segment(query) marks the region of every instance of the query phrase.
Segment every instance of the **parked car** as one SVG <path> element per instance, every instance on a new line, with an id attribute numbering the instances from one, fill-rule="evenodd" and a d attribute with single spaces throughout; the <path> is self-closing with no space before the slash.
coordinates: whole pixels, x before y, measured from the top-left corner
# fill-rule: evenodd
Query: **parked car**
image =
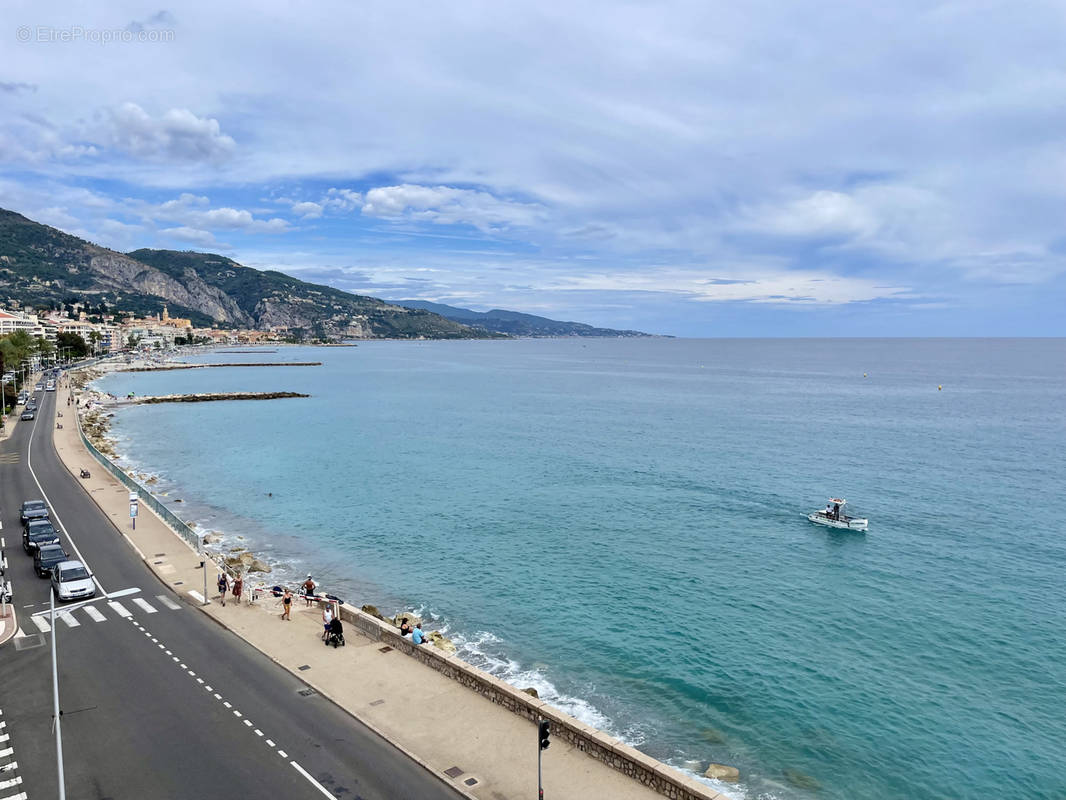
<path id="1" fill-rule="evenodd" d="M 34 392 L 39 392 L 43 390 L 43 384 L 39 383 L 37 383 L 34 388 Z"/>
<path id="2" fill-rule="evenodd" d="M 32 554 L 41 546 L 60 543 L 59 534 L 49 520 L 34 520 L 29 522 L 23 534 L 23 547 L 27 553 Z"/>
<path id="3" fill-rule="evenodd" d="M 51 580 L 52 586 L 59 600 L 73 600 L 82 598 L 91 597 L 95 594 L 95 585 L 92 578 L 92 574 L 82 562 L 75 560 L 69 560 L 60 563 L 53 567 L 51 574 Z"/>
<path id="4" fill-rule="evenodd" d="M 35 417 L 35 412 L 31 410 L 24 410 L 20 416 L 20 420 L 27 421 L 33 420 Z"/>
<path id="5" fill-rule="evenodd" d="M 49 509 L 44 500 L 27 500 L 22 503 L 20 514 L 20 521 L 24 527 L 32 519 L 48 519 L 50 515 Z"/>
<path id="6" fill-rule="evenodd" d="M 52 570 L 56 565 L 69 559 L 69 557 L 61 545 L 57 544 L 39 546 L 34 554 L 34 568 L 37 574 L 41 578 L 48 578 Z"/>

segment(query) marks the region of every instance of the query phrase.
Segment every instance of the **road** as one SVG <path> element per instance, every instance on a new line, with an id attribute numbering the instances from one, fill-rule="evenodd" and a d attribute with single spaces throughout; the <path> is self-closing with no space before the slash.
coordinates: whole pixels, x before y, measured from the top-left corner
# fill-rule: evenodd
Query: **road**
<path id="1" fill-rule="evenodd" d="M 461 795 L 329 701 L 308 691 L 305 684 L 176 596 L 151 573 L 61 463 L 51 441 L 57 393 L 37 393 L 40 411 L 35 422 L 20 422 L 9 439 L 0 444 L 0 518 L 22 635 L 0 648 L 0 800 L 24 795 L 33 799 L 59 796 L 52 718 L 51 637 L 56 635 L 67 797 L 76 800 L 168 798 L 178 799 L 297 798 L 454 800 Z M 64 531 L 63 545 L 72 556 L 79 551 L 106 592 L 137 591 L 111 600 L 103 595 L 56 620 L 52 631 L 47 615 L 33 615 L 48 609 L 49 582 L 34 575 L 31 558 L 22 552 L 19 507 L 24 499 L 47 499 Z M 4 772 L 2 765 L 15 761 L 18 767 Z"/>

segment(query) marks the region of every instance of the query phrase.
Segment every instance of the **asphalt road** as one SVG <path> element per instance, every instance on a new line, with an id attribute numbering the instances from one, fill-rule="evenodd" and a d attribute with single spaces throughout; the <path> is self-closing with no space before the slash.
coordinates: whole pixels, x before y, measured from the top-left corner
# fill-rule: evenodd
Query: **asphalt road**
<path id="1" fill-rule="evenodd" d="M 72 800 L 146 799 L 323 798 L 378 800 L 405 798 L 453 800 L 460 794 L 321 696 L 300 694 L 306 685 L 174 595 L 151 573 L 61 463 L 51 442 L 57 393 L 37 393 L 40 411 L 35 422 L 20 422 L 14 434 L 0 446 L 0 516 L 22 636 L 0 647 L 0 737 L 0 749 L 13 748 L 0 764 L 15 760 L 18 769 L 0 773 L 0 787 L 14 776 L 22 777 L 22 785 L 0 790 L 0 800 L 22 791 L 31 799 L 59 796 L 53 728 L 50 636 L 57 636 L 66 794 Z M 49 582 L 34 575 L 31 558 L 22 551 L 19 507 L 24 499 L 47 499 L 64 530 L 63 546 L 76 558 L 75 545 L 104 589 L 112 595 L 132 588 L 140 591 L 110 601 L 102 596 L 68 616 L 75 625 L 57 619 L 51 631 L 45 614 L 38 625 L 31 616 L 48 608 Z M 64 422 L 74 421 L 63 404 Z"/>

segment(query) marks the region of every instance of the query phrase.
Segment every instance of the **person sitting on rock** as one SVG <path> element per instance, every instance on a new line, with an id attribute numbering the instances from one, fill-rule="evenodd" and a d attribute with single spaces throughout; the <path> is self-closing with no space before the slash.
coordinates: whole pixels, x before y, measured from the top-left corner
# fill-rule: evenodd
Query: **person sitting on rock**
<path id="1" fill-rule="evenodd" d="M 414 628 L 411 633 L 413 645 L 421 645 L 429 639 L 422 630 L 422 625 L 420 621 Z"/>
<path id="2" fill-rule="evenodd" d="M 413 629 L 409 622 L 407 617 L 403 617 L 401 621 L 400 628 L 401 635 L 404 636 L 411 634 Z"/>

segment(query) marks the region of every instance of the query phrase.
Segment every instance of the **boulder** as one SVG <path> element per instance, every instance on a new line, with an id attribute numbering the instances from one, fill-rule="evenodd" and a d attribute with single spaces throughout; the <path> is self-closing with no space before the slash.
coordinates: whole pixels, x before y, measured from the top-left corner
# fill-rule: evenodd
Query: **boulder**
<path id="1" fill-rule="evenodd" d="M 821 787 L 819 781 L 813 777 L 795 769 L 785 769 L 783 772 L 784 776 L 789 783 L 799 788 L 817 792 Z"/>
<path id="2" fill-rule="evenodd" d="M 438 632 L 435 631 L 428 634 L 427 639 L 434 646 L 449 654 L 457 652 L 457 648 L 452 641 L 448 639 Z"/>
<path id="3" fill-rule="evenodd" d="M 712 763 L 704 773 L 706 777 L 723 781 L 732 782 L 738 782 L 740 778 L 740 774 L 738 769 L 734 767 Z"/>
<path id="4" fill-rule="evenodd" d="M 246 565 L 249 573 L 255 572 L 268 573 L 272 571 L 272 567 L 260 559 L 253 557 L 250 563 Z"/>
<path id="5" fill-rule="evenodd" d="M 361 607 L 361 609 L 363 612 L 369 615 L 384 621 L 385 619 L 378 610 L 376 606 L 370 604 L 366 604 Z"/>
<path id="6" fill-rule="evenodd" d="M 390 618 L 386 619 L 398 628 L 401 624 L 403 619 L 407 618 L 409 624 L 412 628 L 423 621 L 422 618 L 413 612 L 401 612 Z"/>
<path id="7" fill-rule="evenodd" d="M 539 699 L 539 694 L 536 688 L 532 687 L 528 687 L 521 690 L 523 692 L 533 697 L 534 698 Z"/>

